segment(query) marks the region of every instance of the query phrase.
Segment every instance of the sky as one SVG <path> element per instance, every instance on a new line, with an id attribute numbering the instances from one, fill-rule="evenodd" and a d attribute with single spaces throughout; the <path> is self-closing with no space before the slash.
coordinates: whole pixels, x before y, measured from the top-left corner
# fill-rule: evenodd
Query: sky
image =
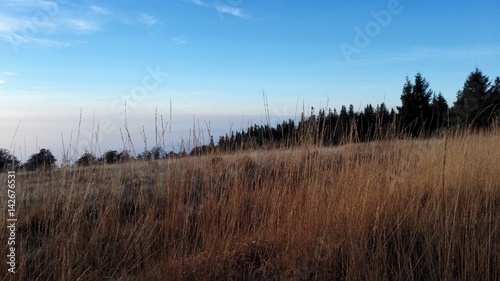
<path id="1" fill-rule="evenodd" d="M 493 79 L 500 74 L 500 2 L 496 0 L 478 0 L 444 1 L 416 0 L 288 1 L 278 0 L 177 0 L 155 1 L 0 0 L 0 148 L 7 148 L 23 161 L 41 148 L 49 148 L 60 161 L 63 150 L 76 157 L 87 150 L 99 155 L 109 149 L 132 148 L 121 139 L 129 134 L 136 154 L 161 142 L 168 150 L 208 141 L 210 134 L 216 136 L 266 121 L 265 91 L 269 113 L 273 123 L 298 116 L 311 108 L 338 108 L 351 104 L 360 111 L 368 104 L 386 103 L 389 108 L 400 105 L 400 97 L 406 75 L 412 78 L 419 72 L 427 79 L 432 90 L 443 95 L 451 106 L 469 73 L 477 67 Z M 165 131 L 163 139 L 156 137 L 155 126 Z"/>

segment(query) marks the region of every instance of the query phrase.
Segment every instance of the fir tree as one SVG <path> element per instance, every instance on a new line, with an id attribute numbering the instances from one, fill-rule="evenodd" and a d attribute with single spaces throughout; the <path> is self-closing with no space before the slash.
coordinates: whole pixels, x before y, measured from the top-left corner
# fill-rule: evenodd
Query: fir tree
<path id="1" fill-rule="evenodd" d="M 409 132 L 412 136 L 416 136 L 427 126 L 429 121 L 432 117 L 432 112 L 430 104 L 430 99 L 433 93 L 429 86 L 429 84 L 423 76 L 419 73 L 416 74 L 414 85 L 407 76 L 401 97 L 402 106 L 398 107 L 400 121 L 403 128 Z"/>
<path id="2" fill-rule="evenodd" d="M 467 125 L 471 125 L 475 127 L 480 127 L 485 126 L 489 117 L 489 113 L 484 111 L 492 104 L 488 104 L 488 95 L 490 91 L 490 83 L 489 78 L 476 68 L 474 72 L 470 73 L 462 89 L 457 94 L 457 98 L 453 108 L 453 115 L 455 123 L 460 126 Z"/>

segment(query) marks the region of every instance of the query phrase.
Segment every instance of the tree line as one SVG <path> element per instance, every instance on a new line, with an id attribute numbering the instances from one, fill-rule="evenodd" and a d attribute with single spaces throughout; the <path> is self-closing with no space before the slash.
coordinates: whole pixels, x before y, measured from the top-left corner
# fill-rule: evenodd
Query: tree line
<path id="1" fill-rule="evenodd" d="M 317 114 L 312 107 L 308 118 L 302 113 L 299 123 L 291 119 L 272 127 L 268 125 L 254 125 L 245 130 L 234 132 L 220 137 L 217 145 L 199 147 L 195 152 L 202 153 L 210 150 L 225 151 L 232 151 L 244 149 L 267 147 L 289 147 L 305 143 L 309 143 L 325 145 L 339 145 L 345 142 L 363 142 L 400 136 L 419 137 L 429 137 L 440 133 L 444 129 L 484 129 L 500 122 L 500 77 L 496 77 L 493 81 L 477 68 L 467 77 L 462 89 L 458 91 L 456 99 L 451 107 L 441 93 L 437 93 L 431 90 L 429 82 L 418 72 L 412 81 L 408 76 L 402 88 L 401 105 L 389 110 L 383 102 L 375 106 L 368 104 L 360 111 L 355 111 L 353 105 L 342 106 L 339 113 L 336 109 L 320 109 Z"/>
<path id="2" fill-rule="evenodd" d="M 346 142 L 365 142 L 402 136 L 417 137 L 428 137 L 438 134 L 444 129 L 484 129 L 500 123 L 500 76 L 492 80 L 477 68 L 467 76 L 467 78 L 461 90 L 457 92 L 456 98 L 451 108 L 441 93 L 436 94 L 421 73 L 417 73 L 412 81 L 408 76 L 403 86 L 401 97 L 401 105 L 390 109 L 383 103 L 375 105 L 367 104 L 362 111 L 355 111 L 353 105 L 342 106 L 340 111 L 320 109 L 317 113 L 313 107 L 307 117 L 303 111 L 298 122 L 292 119 L 284 120 L 275 126 L 267 125 L 254 125 L 243 130 L 220 136 L 217 143 L 210 137 L 210 144 L 193 147 L 190 155 L 198 155 L 210 153 L 238 151 L 249 149 L 274 148 L 288 148 L 304 144 L 313 144 L 329 146 L 340 145 Z M 126 150 L 121 151 L 109 150 L 100 157 L 86 151 L 74 164 L 78 166 L 86 166 L 98 164 L 113 164 L 133 160 L 154 160 L 188 155 L 184 150 L 178 153 L 167 152 L 160 146 L 145 151 L 135 157 Z M 23 164 L 5 149 L 0 149 L 0 170 L 21 168 L 27 170 L 49 169 L 55 166 L 56 159 L 48 149 L 41 149 L 39 153 L 34 154 Z"/>
<path id="3" fill-rule="evenodd" d="M 148 150 L 134 157 L 128 150 L 123 150 L 119 152 L 115 150 L 109 150 L 104 153 L 100 157 L 96 157 L 93 153 L 87 151 L 72 165 L 82 167 L 88 166 L 106 164 L 115 164 L 122 163 L 133 160 L 154 160 L 163 159 L 171 157 L 176 157 L 187 156 L 186 152 L 175 153 L 172 151 L 168 153 L 161 147 L 155 147 L 150 150 Z M 31 155 L 26 162 L 21 164 L 19 160 L 6 149 L 0 148 L 0 171 L 15 170 L 19 170 L 31 171 L 40 170 L 49 171 L 56 167 L 56 162 L 57 160 L 50 150 L 43 148 L 37 153 Z"/>

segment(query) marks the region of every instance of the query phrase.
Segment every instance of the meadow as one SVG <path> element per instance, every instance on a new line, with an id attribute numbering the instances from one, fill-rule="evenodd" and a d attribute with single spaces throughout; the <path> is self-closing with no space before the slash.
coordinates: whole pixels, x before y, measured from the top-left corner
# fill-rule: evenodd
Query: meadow
<path id="1" fill-rule="evenodd" d="M 305 145 L 294 148 L 244 151 L 150 161 L 132 161 L 121 164 L 57 169 L 49 172 L 20 172 L 16 173 L 18 225 L 17 234 L 18 267 L 15 275 L 8 274 L 5 261 L 0 268 L 0 275 L 6 280 L 493 280 L 500 280 L 500 130 L 492 129 L 486 132 L 451 133 L 427 139 L 398 139 L 361 143 L 350 142 L 336 148 Z M 6 200 L 1 201 L 0 221 L 6 222 Z M 1 235 L 0 242 L 2 253 L 7 253 L 7 235 Z M 0 182 L 7 183 L 7 173 L 1 173 Z"/>

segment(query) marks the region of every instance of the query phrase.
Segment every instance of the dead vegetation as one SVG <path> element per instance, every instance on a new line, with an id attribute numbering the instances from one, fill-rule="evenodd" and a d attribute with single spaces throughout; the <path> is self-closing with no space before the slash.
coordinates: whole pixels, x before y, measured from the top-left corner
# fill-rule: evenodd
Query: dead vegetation
<path id="1" fill-rule="evenodd" d="M 14 280 L 500 280 L 500 248 L 500 134 L 499 130 L 487 133 L 470 133 L 426 140 L 398 140 L 346 145 L 336 148 L 301 147 L 296 149 L 244 152 L 225 155 L 212 155 L 163 160 L 156 162 L 132 162 L 118 165 L 54 170 L 50 174 L 34 173 L 17 173 L 18 241 L 19 268 Z M 4 235 L 0 237 L 3 253 L 7 252 L 7 241 Z M 9 278 L 5 264 L 0 269 L 0 275 Z M 6 222 L 6 212 L 1 212 L 0 219 Z M 1 174 L 0 181 L 6 183 L 6 174 Z"/>

